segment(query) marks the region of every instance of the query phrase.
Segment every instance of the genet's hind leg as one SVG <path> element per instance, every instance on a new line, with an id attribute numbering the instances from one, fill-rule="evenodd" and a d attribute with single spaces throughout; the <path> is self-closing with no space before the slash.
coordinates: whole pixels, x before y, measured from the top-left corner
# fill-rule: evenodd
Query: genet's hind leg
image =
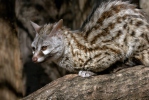
<path id="1" fill-rule="evenodd" d="M 149 68 L 149 49 L 145 49 L 147 50 L 143 50 L 143 51 L 138 53 L 138 54 L 135 55 L 135 58 L 141 62 L 144 66 L 148 66 Z"/>

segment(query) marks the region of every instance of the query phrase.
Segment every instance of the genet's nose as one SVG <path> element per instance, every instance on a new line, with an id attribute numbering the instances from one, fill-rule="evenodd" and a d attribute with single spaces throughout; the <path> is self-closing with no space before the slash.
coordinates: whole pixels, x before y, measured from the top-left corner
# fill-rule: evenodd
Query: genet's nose
<path id="1" fill-rule="evenodd" d="M 32 60 L 33 62 L 37 62 L 38 57 L 37 59 L 37 57 L 33 57 Z"/>

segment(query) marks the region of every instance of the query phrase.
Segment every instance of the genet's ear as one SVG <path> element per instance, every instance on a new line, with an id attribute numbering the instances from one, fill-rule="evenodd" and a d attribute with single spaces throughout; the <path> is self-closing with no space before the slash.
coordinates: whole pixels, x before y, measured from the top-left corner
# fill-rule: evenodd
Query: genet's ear
<path id="1" fill-rule="evenodd" d="M 37 24 L 31 21 L 30 22 L 36 32 L 38 33 L 41 27 L 42 26 L 40 26 Z"/>
<path id="2" fill-rule="evenodd" d="M 50 36 L 53 35 L 51 36 L 56 35 L 56 33 L 63 25 L 63 19 L 62 19 L 58 21 L 54 26 L 50 34 Z"/>

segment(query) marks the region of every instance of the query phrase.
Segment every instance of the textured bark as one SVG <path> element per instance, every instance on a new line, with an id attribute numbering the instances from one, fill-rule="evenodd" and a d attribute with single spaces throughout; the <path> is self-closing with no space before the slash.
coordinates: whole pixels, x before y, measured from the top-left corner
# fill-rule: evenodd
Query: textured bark
<path id="1" fill-rule="evenodd" d="M 23 99 L 24 100 L 148 100 L 149 98 L 149 69 L 148 67 L 140 66 L 134 66 L 136 67 L 128 68 L 124 69 L 112 74 L 100 75 L 87 78 L 82 78 L 75 74 L 68 75 L 58 79 L 54 81 L 42 88 L 28 96 Z"/>
<path id="2" fill-rule="evenodd" d="M 20 53 L 19 42 L 18 42 L 15 20 L 15 0 L 0 0 L 0 100 L 16 100 L 22 97 L 23 97 L 24 91 L 24 86 L 22 74 L 22 64 L 20 58 Z"/>

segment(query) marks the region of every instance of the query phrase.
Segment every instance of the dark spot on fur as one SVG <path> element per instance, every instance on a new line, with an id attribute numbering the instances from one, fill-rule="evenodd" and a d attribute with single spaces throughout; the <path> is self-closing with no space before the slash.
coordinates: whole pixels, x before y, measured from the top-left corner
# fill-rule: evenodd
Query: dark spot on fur
<path id="1" fill-rule="evenodd" d="M 117 34 L 117 38 L 118 37 L 122 34 L 122 31 L 120 29 Z"/>
<path id="2" fill-rule="evenodd" d="M 135 25 L 138 27 L 144 24 L 143 23 L 142 21 L 138 21 L 138 23 L 137 21 Z"/>
<path id="3" fill-rule="evenodd" d="M 113 29 L 115 27 L 115 23 L 110 23 L 109 26 L 110 29 Z"/>
<path id="4" fill-rule="evenodd" d="M 118 17 L 117 19 L 117 23 L 121 23 L 121 17 Z"/>
<path id="5" fill-rule="evenodd" d="M 129 30 L 129 26 L 127 29 L 128 33 L 130 29 Z"/>
<path id="6" fill-rule="evenodd" d="M 132 47 L 133 48 L 135 48 L 134 44 Z"/>
<path id="7" fill-rule="evenodd" d="M 105 55 L 110 55 L 110 53 L 106 52 L 105 51 Z"/>
<path id="8" fill-rule="evenodd" d="M 121 18 L 124 20 L 126 20 L 126 19 L 128 15 L 125 15 Z"/>
<path id="9" fill-rule="evenodd" d="M 135 34 L 135 32 L 134 31 L 129 35 L 134 36 Z"/>
<path id="10" fill-rule="evenodd" d="M 138 50 L 139 49 L 143 46 L 138 46 Z"/>
<path id="11" fill-rule="evenodd" d="M 125 30 L 127 26 L 127 25 L 126 23 L 123 27 Z"/>
<path id="12" fill-rule="evenodd" d="M 109 10 L 110 11 L 105 11 L 98 20 L 97 23 L 99 23 L 101 26 L 104 20 L 105 19 L 106 19 L 112 16 L 112 12 Z"/>
<path id="13" fill-rule="evenodd" d="M 135 39 L 135 42 L 139 42 L 139 39 Z"/>
<path id="14" fill-rule="evenodd" d="M 133 24 L 133 20 L 130 20 L 130 24 L 132 25 Z"/>
<path id="15" fill-rule="evenodd" d="M 146 45 L 142 45 L 143 49 L 145 46 Z"/>

